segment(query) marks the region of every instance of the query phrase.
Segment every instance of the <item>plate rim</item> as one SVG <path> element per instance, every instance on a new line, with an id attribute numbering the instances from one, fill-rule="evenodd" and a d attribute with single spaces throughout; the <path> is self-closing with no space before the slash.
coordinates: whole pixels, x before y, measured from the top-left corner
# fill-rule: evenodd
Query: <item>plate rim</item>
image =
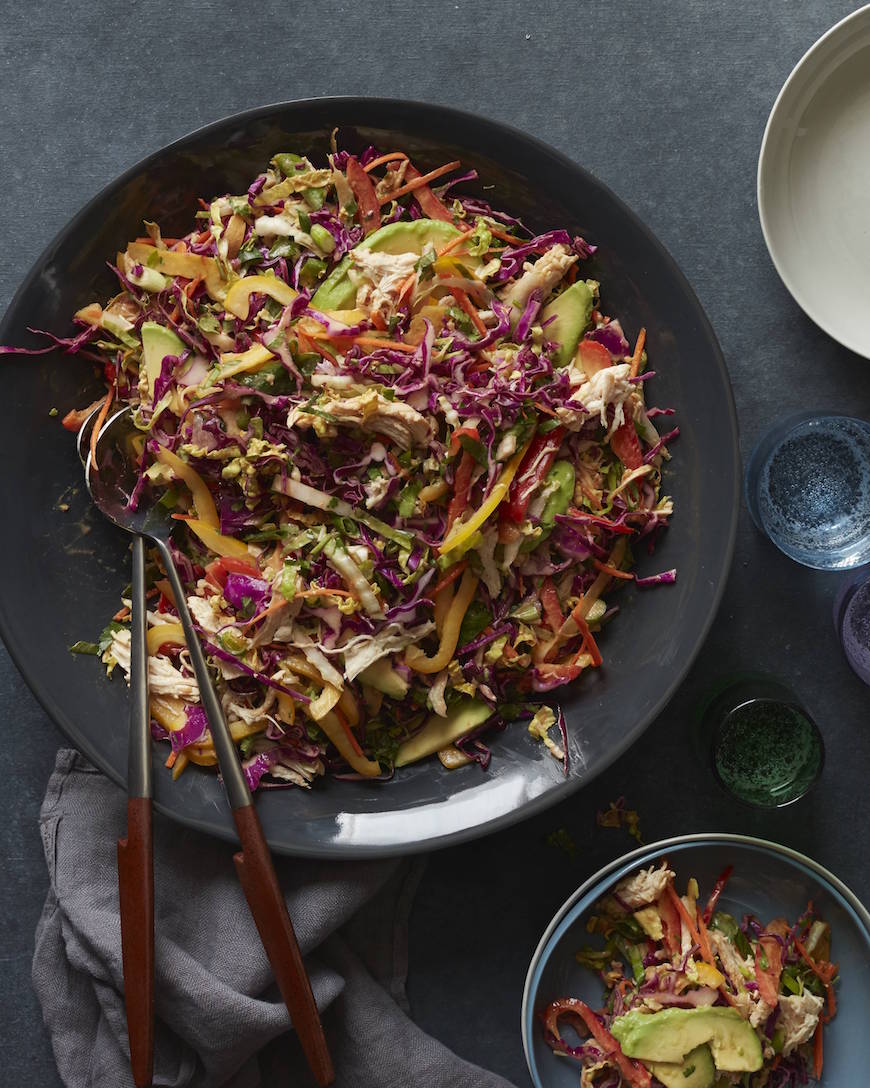
<path id="1" fill-rule="evenodd" d="M 548 943 L 555 931 L 575 905 L 596 886 L 615 874 L 621 868 L 633 868 L 637 863 L 656 858 L 669 849 L 682 845 L 727 844 L 754 848 L 777 855 L 808 869 L 840 895 L 853 910 L 864 929 L 865 940 L 870 944 L 870 912 L 852 890 L 842 880 L 820 863 L 799 851 L 774 841 L 754 836 L 722 832 L 699 832 L 672 837 L 639 847 L 607 863 L 584 881 L 563 903 L 556 911 L 533 952 L 524 982 L 520 1013 L 522 1046 L 529 1075 L 537 1088 L 542 1088 L 534 1074 L 530 1055 L 531 1043 L 527 1030 L 528 1012 L 532 980 Z"/>
<path id="2" fill-rule="evenodd" d="M 597 176 L 567 154 L 522 129 L 478 113 L 423 100 L 363 95 L 338 95 L 276 101 L 231 113 L 199 126 L 142 157 L 99 189 L 61 228 L 41 251 L 14 293 L 0 322 L 0 343 L 8 337 L 12 315 L 50 257 L 86 217 L 121 186 L 168 153 L 229 124 L 251 124 L 286 110 L 328 109 L 417 111 L 455 118 L 464 125 L 483 126 L 512 140 L 518 139 L 547 157 L 561 170 L 579 172 L 604 194 L 635 231 L 639 232 L 683 289 L 684 299 L 699 332 L 707 342 L 724 387 L 724 407 L 730 438 L 732 485 L 729 498 L 730 524 L 723 552 L 723 573 L 713 594 L 707 616 L 677 670 L 677 679 L 616 743 L 594 773 L 569 778 L 525 802 L 522 806 L 481 822 L 420 841 L 383 844 L 352 843 L 311 845 L 268 839 L 270 848 L 280 855 L 351 860 L 404 856 L 468 842 L 507 828 L 540 813 L 572 795 L 612 765 L 639 738 L 668 705 L 687 676 L 708 637 L 719 610 L 733 562 L 739 518 L 742 481 L 738 418 L 730 375 L 719 340 L 692 284 L 663 242 L 629 205 Z M 100 754 L 80 731 L 65 708 L 47 694 L 36 671 L 23 666 L 14 640 L 14 621 L 0 598 L 0 635 L 10 657 L 38 702 L 61 733 L 116 784 L 126 789 L 126 775 L 106 766 Z M 177 823 L 234 843 L 239 841 L 231 823 L 221 827 L 164 805 L 155 798 L 154 809 Z"/>
<path id="3" fill-rule="evenodd" d="M 870 337 L 865 346 L 859 346 L 834 328 L 814 310 L 811 298 L 805 296 L 797 286 L 776 251 L 770 219 L 767 209 L 769 203 L 763 195 L 765 181 L 770 175 L 773 135 L 779 122 L 778 114 L 788 106 L 788 96 L 798 87 L 799 77 L 807 64 L 834 44 L 836 39 L 854 22 L 867 21 L 870 30 L 870 2 L 841 18 L 813 42 L 796 63 L 778 92 L 767 119 L 761 142 L 756 173 L 756 200 L 761 230 L 769 256 L 780 279 L 793 299 L 809 319 L 840 345 L 864 358 L 870 359 Z"/>

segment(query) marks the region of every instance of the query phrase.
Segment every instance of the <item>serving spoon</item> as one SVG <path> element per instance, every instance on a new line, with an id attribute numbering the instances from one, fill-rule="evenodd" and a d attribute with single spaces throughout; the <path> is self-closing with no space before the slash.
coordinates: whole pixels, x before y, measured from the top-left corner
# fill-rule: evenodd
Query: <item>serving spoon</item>
<path id="1" fill-rule="evenodd" d="M 117 860 L 125 1004 L 132 1075 L 136 1088 L 150 1088 L 153 1074 L 154 1010 L 154 900 L 152 778 L 148 676 L 148 658 L 146 642 L 147 614 L 144 537 L 137 533 L 133 541 L 130 620 L 131 631 L 130 678 L 130 709 L 127 790 L 127 837 L 117 839 Z M 88 451 L 93 428 L 103 405 L 99 402 L 86 418 L 77 434 L 77 450 L 89 483 Z"/>
<path id="2" fill-rule="evenodd" d="M 170 511 L 157 504 L 145 489 L 134 511 L 129 503 L 138 479 L 136 442 L 143 434 L 135 427 L 129 407 L 113 415 L 100 430 L 96 446 L 96 466 L 92 465 L 90 452 L 85 461 L 85 479 L 94 503 L 108 519 L 140 541 L 146 537 L 158 550 L 173 594 L 209 726 L 227 799 L 231 807 L 242 850 L 234 855 L 235 866 L 262 943 L 311 1070 L 320 1085 L 327 1086 L 334 1081 L 334 1071 L 312 990 L 247 782 L 208 669 L 169 545 L 173 522 Z M 131 797 L 151 795 L 133 793 L 150 785 L 150 722 L 146 711 L 144 729 L 139 722 L 135 739 L 131 734 Z M 137 613 L 145 623 L 145 603 L 143 598 Z M 140 659 L 148 665 L 143 645 Z M 79 434 L 87 430 L 87 419 Z"/>

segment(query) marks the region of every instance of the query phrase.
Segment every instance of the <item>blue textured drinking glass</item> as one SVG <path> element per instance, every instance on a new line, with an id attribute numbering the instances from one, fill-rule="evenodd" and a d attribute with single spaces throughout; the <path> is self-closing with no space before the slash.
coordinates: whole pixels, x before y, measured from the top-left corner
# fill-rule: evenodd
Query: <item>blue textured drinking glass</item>
<path id="1" fill-rule="evenodd" d="M 845 583 L 838 594 L 834 606 L 834 624 L 847 660 L 854 671 L 865 683 L 870 684 L 870 565 Z"/>
<path id="2" fill-rule="evenodd" d="M 805 413 L 782 420 L 763 436 L 750 457 L 745 478 L 745 492 L 748 509 L 757 527 L 786 555 L 805 566 L 827 570 L 850 569 L 870 562 L 870 422 L 838 414 Z"/>

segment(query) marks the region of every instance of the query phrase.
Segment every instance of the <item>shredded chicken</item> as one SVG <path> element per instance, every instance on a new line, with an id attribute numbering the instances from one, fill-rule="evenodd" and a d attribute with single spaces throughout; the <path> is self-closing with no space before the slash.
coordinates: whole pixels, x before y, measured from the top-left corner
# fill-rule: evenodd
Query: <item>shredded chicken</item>
<path id="1" fill-rule="evenodd" d="M 804 994 L 779 996 L 780 1016 L 776 1026 L 784 1032 L 782 1053 L 784 1057 L 789 1056 L 796 1048 L 809 1040 L 815 1031 L 824 1003 L 824 999 L 804 990 Z"/>
<path id="2" fill-rule="evenodd" d="M 653 866 L 632 876 L 625 878 L 617 884 L 613 891 L 621 903 L 633 911 L 657 901 L 670 881 L 674 879 L 675 873 L 664 865 L 657 869 Z"/>
<path id="3" fill-rule="evenodd" d="M 534 264 L 529 263 L 524 266 L 524 273 L 504 295 L 503 300 L 506 305 L 516 307 L 516 314 L 523 310 L 533 291 L 540 291 L 540 298 L 546 298 L 564 276 L 570 266 L 579 259 L 564 244 L 556 244 L 539 258 Z"/>
<path id="4" fill-rule="evenodd" d="M 199 701 L 199 691 L 195 678 L 184 676 L 167 658 L 160 656 L 149 656 L 148 663 L 149 690 L 153 694 L 169 695 L 176 696 L 187 701 Z M 110 652 L 112 657 L 122 669 L 128 682 L 130 677 L 131 637 L 129 629 L 114 632 Z"/>
<path id="5" fill-rule="evenodd" d="M 369 389 L 363 394 L 348 398 L 336 398 L 328 400 L 318 405 L 319 410 L 327 413 L 333 422 L 358 426 L 364 430 L 384 435 L 405 451 L 414 446 L 425 446 L 430 442 L 432 435 L 430 424 L 423 415 L 400 400 L 390 401 L 375 389 Z M 312 425 L 317 417 L 307 413 L 301 408 L 294 408 L 289 413 L 287 427 L 299 427 L 304 429 Z"/>
<path id="6" fill-rule="evenodd" d="M 349 254 L 353 268 L 360 275 L 356 303 L 358 307 L 379 314 L 386 322 L 392 316 L 402 284 L 413 271 L 421 256 L 416 253 L 389 254 L 368 249 L 354 248 Z"/>
<path id="7" fill-rule="evenodd" d="M 604 368 L 588 379 L 583 371 L 572 366 L 569 370 L 569 379 L 575 388 L 570 401 L 575 404 L 582 404 L 582 409 L 560 406 L 557 410 L 560 419 L 569 430 L 577 430 L 588 419 L 597 414 L 602 425 L 607 427 L 607 407 L 614 405 L 614 417 L 608 433 L 611 433 L 626 420 L 625 403 L 634 391 L 629 379 L 630 364 L 619 364 Z"/>

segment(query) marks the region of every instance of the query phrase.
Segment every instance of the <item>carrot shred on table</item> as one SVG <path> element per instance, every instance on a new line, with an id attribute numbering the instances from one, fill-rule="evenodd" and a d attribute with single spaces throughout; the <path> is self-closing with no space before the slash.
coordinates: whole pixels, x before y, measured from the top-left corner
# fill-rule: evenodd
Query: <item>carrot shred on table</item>
<path id="1" fill-rule="evenodd" d="M 123 606 L 113 617 L 113 621 L 119 622 L 124 620 L 128 618 L 131 614 L 130 610 L 127 606 Z"/>
<path id="2" fill-rule="evenodd" d="M 630 377 L 636 377 L 638 373 L 644 348 L 646 335 L 646 330 L 642 327 L 639 332 L 631 361 L 630 373 Z"/>
<path id="3" fill-rule="evenodd" d="M 99 474 L 96 457 L 96 450 L 99 434 L 106 419 L 114 396 L 114 388 L 110 388 L 107 393 L 93 426 L 90 437 L 89 449 L 90 455 L 90 468 L 96 476 Z"/>
<path id="4" fill-rule="evenodd" d="M 380 156 L 369 163 L 363 168 L 367 173 L 379 166 L 383 164 L 395 161 L 407 160 L 408 156 L 402 152 L 393 152 Z"/>
<path id="5" fill-rule="evenodd" d="M 172 750 L 169 755 L 165 762 L 165 768 L 171 769 L 174 765 L 178 757 L 179 752 L 176 750 Z"/>
<path id="6" fill-rule="evenodd" d="M 461 164 L 460 160 L 455 160 L 410 181 L 382 197 L 379 202 L 382 205 L 399 198 L 427 185 L 432 181 L 458 168 Z"/>

